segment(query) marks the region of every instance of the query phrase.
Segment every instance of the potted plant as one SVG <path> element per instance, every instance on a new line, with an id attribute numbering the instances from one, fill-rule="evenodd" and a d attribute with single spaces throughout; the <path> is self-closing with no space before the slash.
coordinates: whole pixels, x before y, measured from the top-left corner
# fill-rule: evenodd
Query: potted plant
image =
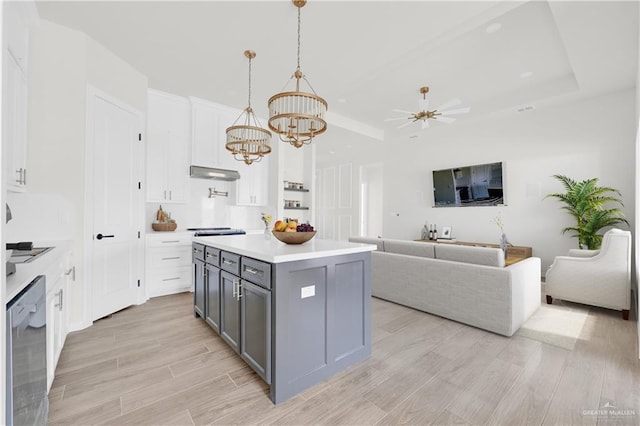
<path id="1" fill-rule="evenodd" d="M 565 193 L 552 193 L 545 196 L 555 198 L 564 203 L 563 209 L 567 211 L 576 221 L 576 225 L 563 229 L 561 233 L 573 232 L 573 236 L 578 238 L 578 246 L 582 249 L 599 249 L 602 241 L 602 235 L 598 234 L 598 230 L 623 223 L 629 225 L 622 211 L 617 207 L 611 207 L 611 204 L 618 204 L 623 207 L 622 201 L 615 195 L 622 196 L 619 190 L 608 187 L 602 187 L 597 185 L 598 178 L 594 178 L 581 181 L 576 181 L 564 175 L 553 175 L 553 177 L 562 183 L 566 191 Z"/>

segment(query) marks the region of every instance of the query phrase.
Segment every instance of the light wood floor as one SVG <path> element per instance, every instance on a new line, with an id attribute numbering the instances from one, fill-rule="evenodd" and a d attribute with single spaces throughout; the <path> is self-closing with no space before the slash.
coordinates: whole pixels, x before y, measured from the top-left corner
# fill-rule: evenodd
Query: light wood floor
<path id="1" fill-rule="evenodd" d="M 370 358 L 276 407 L 269 400 L 267 387 L 221 339 L 200 319 L 194 319 L 191 293 L 155 298 L 143 305 L 129 308 L 97 322 L 91 328 L 68 335 L 50 394 L 49 424 L 186 425 L 215 424 L 431 424 L 588 424 L 640 424 L 640 363 L 638 359 L 636 321 L 622 321 L 619 313 L 591 307 L 580 339 L 572 351 L 518 336 L 507 338 L 373 298 L 373 353 Z"/>

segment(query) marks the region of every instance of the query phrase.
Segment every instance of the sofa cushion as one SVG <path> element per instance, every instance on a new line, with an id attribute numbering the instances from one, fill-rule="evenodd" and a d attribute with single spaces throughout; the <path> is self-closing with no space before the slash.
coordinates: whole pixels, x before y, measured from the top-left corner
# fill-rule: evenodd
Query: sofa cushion
<path id="1" fill-rule="evenodd" d="M 352 237 L 348 237 L 350 242 L 367 244 L 376 245 L 377 247 L 377 251 L 381 251 L 380 252 L 384 251 L 384 240 L 380 238 L 366 237 L 358 237 L 354 236 Z"/>
<path id="2" fill-rule="evenodd" d="M 467 246 L 441 243 L 436 245 L 435 250 L 435 258 L 438 259 L 454 261 L 487 266 L 505 267 L 505 261 L 503 251 L 499 248 Z"/>
<path id="3" fill-rule="evenodd" d="M 384 246 L 384 252 L 408 255 L 422 257 L 433 258 L 435 257 L 434 250 L 435 243 L 420 242 L 403 240 L 395 240 L 385 239 Z"/>

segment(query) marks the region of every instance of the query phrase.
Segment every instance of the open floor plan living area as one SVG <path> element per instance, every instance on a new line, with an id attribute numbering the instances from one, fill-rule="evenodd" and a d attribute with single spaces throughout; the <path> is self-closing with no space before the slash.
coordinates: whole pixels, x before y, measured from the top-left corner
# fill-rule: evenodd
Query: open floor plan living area
<path id="1" fill-rule="evenodd" d="M 355 425 L 640 425 L 640 241 L 636 227 L 640 214 L 640 0 L 576 0 L 195 0 L 4 0 L 0 2 L 1 60 L 0 238 L 3 242 L 0 329 L 0 425 Z"/>

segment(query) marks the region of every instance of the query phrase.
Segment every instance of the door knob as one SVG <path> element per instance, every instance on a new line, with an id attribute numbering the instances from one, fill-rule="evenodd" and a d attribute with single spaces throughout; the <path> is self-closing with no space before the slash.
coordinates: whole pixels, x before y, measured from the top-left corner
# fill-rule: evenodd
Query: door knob
<path id="1" fill-rule="evenodd" d="M 113 235 L 104 235 L 100 233 L 98 235 L 97 233 L 96 239 L 100 240 L 104 238 L 112 238 L 115 236 Z"/>

